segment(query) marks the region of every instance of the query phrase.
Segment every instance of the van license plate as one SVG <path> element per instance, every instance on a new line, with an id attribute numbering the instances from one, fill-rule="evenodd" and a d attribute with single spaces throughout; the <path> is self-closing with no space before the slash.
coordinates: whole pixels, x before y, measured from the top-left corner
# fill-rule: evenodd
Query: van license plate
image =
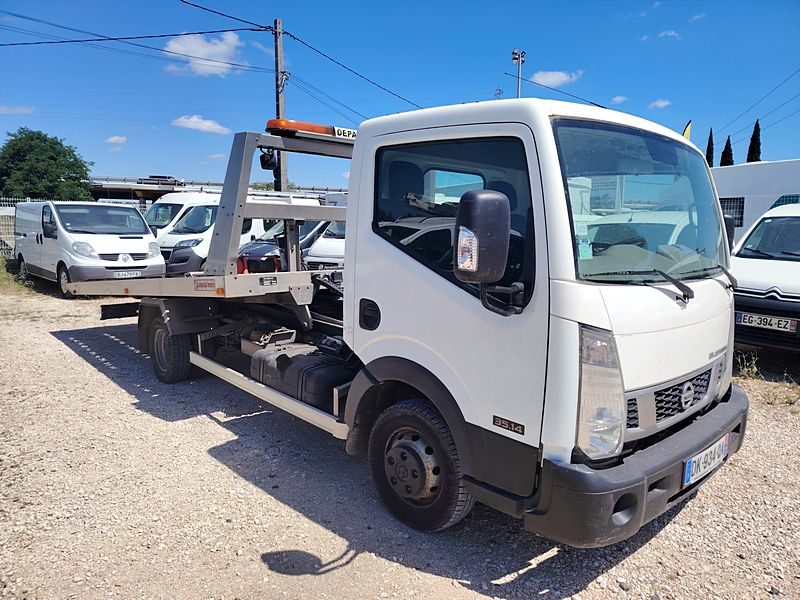
<path id="1" fill-rule="evenodd" d="M 792 333 L 797 332 L 797 320 L 765 315 L 755 314 L 736 311 L 735 316 L 736 324 L 770 329 Z"/>
<path id="2" fill-rule="evenodd" d="M 113 271 L 113 278 L 135 278 L 141 276 L 141 271 Z"/>
<path id="3" fill-rule="evenodd" d="M 686 461 L 684 469 L 683 487 L 688 486 L 703 478 L 724 461 L 728 454 L 728 448 L 729 434 L 727 434 L 713 445 Z"/>

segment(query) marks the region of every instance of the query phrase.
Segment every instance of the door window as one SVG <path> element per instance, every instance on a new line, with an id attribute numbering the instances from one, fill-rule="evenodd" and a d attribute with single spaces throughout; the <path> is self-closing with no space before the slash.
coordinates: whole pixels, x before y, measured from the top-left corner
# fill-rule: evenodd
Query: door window
<path id="1" fill-rule="evenodd" d="M 43 236 L 47 238 L 55 238 L 56 234 L 56 224 L 54 215 L 49 205 L 45 205 L 43 208 L 42 217 L 42 224 Z"/>
<path id="2" fill-rule="evenodd" d="M 384 147 L 378 151 L 376 163 L 376 191 L 373 230 L 380 236 L 429 268 L 459 285 L 453 274 L 452 255 L 454 224 L 461 196 L 469 190 L 489 189 L 501 192 L 509 198 L 511 212 L 511 237 L 506 272 L 500 283 L 505 284 L 520 281 L 526 284 L 526 295 L 530 294 L 533 278 L 533 234 L 531 194 L 525 149 L 521 140 L 510 137 L 495 137 L 428 142 Z"/>

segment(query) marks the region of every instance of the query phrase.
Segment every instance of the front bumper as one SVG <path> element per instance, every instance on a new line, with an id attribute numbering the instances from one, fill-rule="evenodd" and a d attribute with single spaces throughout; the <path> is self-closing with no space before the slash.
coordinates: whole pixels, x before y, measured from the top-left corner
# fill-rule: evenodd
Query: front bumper
<path id="1" fill-rule="evenodd" d="M 800 351 L 800 327 L 793 333 L 744 325 L 735 324 L 735 342 L 739 343 L 780 349 Z M 761 315 L 794 319 L 800 320 L 800 302 L 769 298 L 757 298 L 735 294 L 734 299 L 734 305 L 735 311 L 752 313 Z"/>
<path id="2" fill-rule="evenodd" d="M 165 273 L 165 265 L 161 262 L 154 264 L 150 264 L 144 265 L 133 261 L 129 266 L 117 266 L 111 267 L 96 265 L 73 265 L 68 268 L 69 277 L 71 282 L 78 282 L 100 280 L 114 279 L 114 271 L 140 271 L 140 278 L 153 277 L 163 277 Z"/>
<path id="3" fill-rule="evenodd" d="M 192 272 L 197 272 L 202 270 L 202 264 L 205 258 L 200 256 L 190 247 L 177 248 L 172 251 L 166 266 L 167 275 L 180 275 Z"/>
<path id="4" fill-rule="evenodd" d="M 743 390 L 734 384 L 728 398 L 689 425 L 648 447 L 623 458 L 621 465 L 603 469 L 594 469 L 584 464 L 558 464 L 545 460 L 540 475 L 540 493 L 538 507 L 523 514 L 526 529 L 558 542 L 577 547 L 601 547 L 621 541 L 633 535 L 644 525 L 690 495 L 712 475 L 716 470 L 695 484 L 682 489 L 685 461 L 710 446 L 726 434 L 730 433 L 728 458 L 740 449 L 745 431 L 749 403 Z"/>

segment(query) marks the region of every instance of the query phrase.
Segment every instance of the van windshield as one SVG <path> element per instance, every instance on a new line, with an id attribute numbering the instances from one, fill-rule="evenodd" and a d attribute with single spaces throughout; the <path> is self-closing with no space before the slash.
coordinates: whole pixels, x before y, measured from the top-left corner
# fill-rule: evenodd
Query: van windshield
<path id="1" fill-rule="evenodd" d="M 83 205 L 63 205 L 55 204 L 55 210 L 64 229 L 70 233 L 111 234 L 121 235 L 126 234 L 146 234 L 151 233 L 139 212 L 132 207 L 118 206 L 104 206 L 87 203 Z"/>
<path id="2" fill-rule="evenodd" d="M 573 229 L 573 241 L 578 277 L 585 280 L 621 283 L 664 280 L 656 271 L 662 271 L 679 280 L 708 276 L 726 266 L 725 239 L 719 206 L 714 194 L 704 159 L 698 152 L 677 141 L 638 129 L 598 122 L 570 119 L 555 119 L 553 123 Z"/>
<path id="3" fill-rule="evenodd" d="M 793 261 L 800 261 L 800 217 L 790 216 L 786 217 L 774 217 L 762 219 L 735 254 L 741 258 L 748 258 Z"/>
<path id="4" fill-rule="evenodd" d="M 157 203 L 152 205 L 144 215 L 145 220 L 149 226 L 153 226 L 161 228 L 167 225 L 176 217 L 183 205 L 181 204 L 161 203 Z"/>
<path id="5" fill-rule="evenodd" d="M 217 205 L 207 205 L 203 206 L 194 206 L 180 219 L 171 233 L 180 234 L 195 234 L 204 232 L 210 228 L 214 223 L 216 218 L 218 207 Z"/>

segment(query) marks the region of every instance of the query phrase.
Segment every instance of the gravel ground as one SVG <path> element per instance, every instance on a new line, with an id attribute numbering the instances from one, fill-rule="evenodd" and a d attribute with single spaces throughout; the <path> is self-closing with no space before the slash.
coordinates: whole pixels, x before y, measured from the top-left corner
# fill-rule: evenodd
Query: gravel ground
<path id="1" fill-rule="evenodd" d="M 480 506 L 459 526 L 433 536 L 408 529 L 389 516 L 373 490 L 365 462 L 346 456 L 341 442 L 208 376 L 169 387 L 156 381 L 148 360 L 135 349 L 135 320 L 99 322 L 99 300 L 63 300 L 39 293 L 0 294 L 0 345 L 5 359 L 0 366 L 0 596 L 23 598 L 465 598 L 469 597 L 550 598 L 705 598 L 800 597 L 800 463 L 795 456 L 800 419 L 797 387 L 783 382 L 799 361 L 789 359 L 776 370 L 778 381 L 744 380 L 752 404 L 745 448 L 690 501 L 654 521 L 628 542 L 600 550 L 576 550 L 559 546 L 524 531 L 520 522 Z"/>

